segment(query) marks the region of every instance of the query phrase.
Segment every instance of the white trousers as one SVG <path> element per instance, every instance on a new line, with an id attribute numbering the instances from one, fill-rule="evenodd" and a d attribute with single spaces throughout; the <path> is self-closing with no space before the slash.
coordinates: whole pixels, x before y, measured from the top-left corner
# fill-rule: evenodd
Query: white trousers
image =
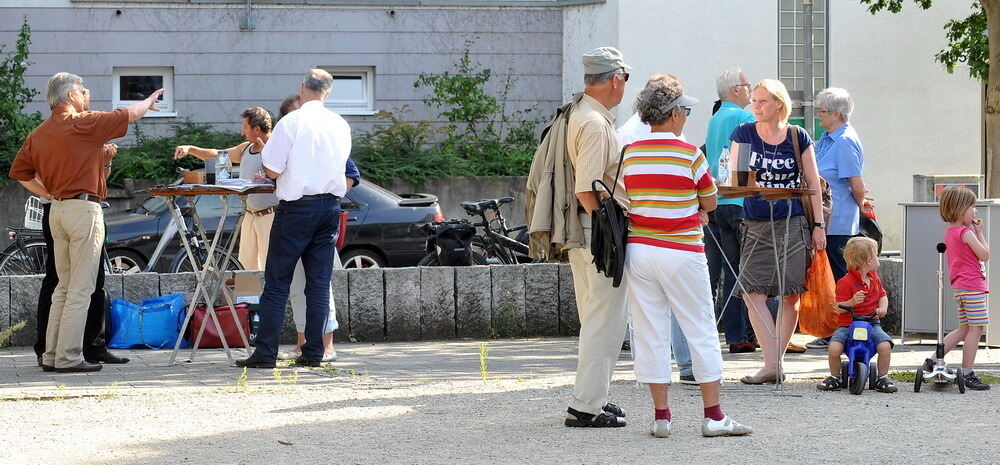
<path id="1" fill-rule="evenodd" d="M 720 344 L 715 322 L 706 256 L 702 253 L 632 243 L 627 245 L 625 274 L 633 329 L 632 353 L 636 380 L 642 383 L 671 383 L 671 315 L 675 316 L 692 355 L 693 375 L 699 383 L 716 381 L 722 379 L 722 360 Z"/>
<path id="2" fill-rule="evenodd" d="M 305 329 L 306 308 L 305 287 L 306 282 L 303 264 L 300 258 L 296 265 L 289 291 L 294 323 L 298 333 L 304 333 Z M 324 334 L 333 332 L 339 328 L 339 324 L 336 318 L 336 314 L 334 298 L 331 285 L 329 301 L 330 310 L 324 330 Z M 334 254 L 335 268 L 339 268 L 339 257 L 335 249 Z"/>
<path id="3" fill-rule="evenodd" d="M 585 236 L 585 248 L 570 249 L 568 253 L 572 272 L 579 319 L 581 324 L 578 345 L 578 364 L 573 394 L 569 407 L 582 412 L 594 415 L 600 414 L 608 399 L 611 379 L 621 351 L 622 339 L 627 323 L 625 284 L 617 288 L 612 286 L 612 280 L 596 270 L 590 250 L 591 216 L 581 215 Z"/>

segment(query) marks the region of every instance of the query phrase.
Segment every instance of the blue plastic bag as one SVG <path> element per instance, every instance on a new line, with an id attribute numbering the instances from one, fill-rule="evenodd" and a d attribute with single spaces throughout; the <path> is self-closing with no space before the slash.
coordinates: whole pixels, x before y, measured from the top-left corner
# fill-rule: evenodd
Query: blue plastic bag
<path id="1" fill-rule="evenodd" d="M 109 314 L 108 347 L 116 349 L 146 348 L 155 349 L 172 348 L 180 334 L 185 315 L 183 294 L 174 294 L 144 300 L 140 306 L 121 299 L 114 299 L 111 304 L 111 309 Z"/>

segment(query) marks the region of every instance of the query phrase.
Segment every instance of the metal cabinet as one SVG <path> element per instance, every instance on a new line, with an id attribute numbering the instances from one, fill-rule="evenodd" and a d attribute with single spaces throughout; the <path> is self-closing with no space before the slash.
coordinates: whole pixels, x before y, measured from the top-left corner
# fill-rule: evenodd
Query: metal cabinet
<path id="1" fill-rule="evenodd" d="M 944 235 L 947 225 L 940 218 L 938 202 L 913 202 L 900 204 L 904 209 L 903 286 L 902 329 L 904 341 L 909 334 L 915 337 L 917 333 L 936 335 L 937 329 L 937 278 L 938 256 L 936 245 L 944 241 Z M 984 233 L 992 248 L 1000 245 L 1000 199 L 987 199 L 977 203 L 978 216 L 984 220 Z M 947 259 L 944 263 L 943 318 L 945 333 L 957 328 L 957 308 L 948 279 Z M 984 335 L 988 346 L 1000 346 L 1000 323 L 994 323 L 987 327 Z M 997 273 L 991 273 L 991 261 L 985 265 L 987 282 L 993 292 L 1000 292 L 1000 267 Z M 992 295 L 988 302 L 992 318 L 1000 318 L 1000 310 L 993 308 Z"/>

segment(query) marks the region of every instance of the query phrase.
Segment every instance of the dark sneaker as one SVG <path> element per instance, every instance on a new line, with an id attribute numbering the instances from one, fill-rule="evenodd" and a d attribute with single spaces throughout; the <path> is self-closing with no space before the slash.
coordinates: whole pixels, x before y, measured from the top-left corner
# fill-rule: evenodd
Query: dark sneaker
<path id="1" fill-rule="evenodd" d="M 749 342 L 743 342 L 741 343 L 729 344 L 729 353 L 750 353 L 756 351 L 756 347 L 753 343 Z"/>
<path id="2" fill-rule="evenodd" d="M 990 386 L 979 379 L 973 371 L 965 375 L 965 387 L 969 389 L 981 391 L 989 390 Z"/>
<path id="3" fill-rule="evenodd" d="M 875 384 L 875 389 L 880 392 L 889 393 L 893 393 L 897 392 L 897 387 L 890 381 L 886 375 L 882 375 L 877 377 Z"/>
<path id="4" fill-rule="evenodd" d="M 255 353 L 245 359 L 239 359 L 235 361 L 235 367 L 258 368 L 275 368 L 276 364 L 274 360 L 266 360 Z"/>
<path id="5" fill-rule="evenodd" d="M 818 390 L 827 391 L 838 391 L 843 388 L 840 376 L 831 376 L 833 375 L 827 377 L 824 381 L 816 385 Z"/>
<path id="6" fill-rule="evenodd" d="M 811 341 L 805 345 L 806 348 L 811 349 L 827 349 L 829 346 L 830 338 L 818 338 L 812 341 Z"/>
<path id="7" fill-rule="evenodd" d="M 930 358 L 926 358 L 922 366 L 923 371 L 928 372 L 933 372 L 935 368 L 936 364 L 936 362 Z"/>
<path id="8" fill-rule="evenodd" d="M 680 383 L 685 384 L 690 384 L 692 385 L 699 384 L 696 380 L 693 374 L 685 375 L 683 374 L 679 376 Z"/>

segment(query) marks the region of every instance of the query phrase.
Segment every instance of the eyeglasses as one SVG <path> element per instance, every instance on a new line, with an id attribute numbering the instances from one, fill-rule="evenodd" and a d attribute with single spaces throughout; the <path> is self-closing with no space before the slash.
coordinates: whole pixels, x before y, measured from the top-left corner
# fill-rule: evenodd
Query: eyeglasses
<path id="1" fill-rule="evenodd" d="M 821 108 L 817 107 L 816 111 L 818 112 L 816 113 L 821 113 L 825 114 L 830 112 Z"/>
<path id="2" fill-rule="evenodd" d="M 745 87 L 749 89 L 751 85 L 752 84 L 747 83 L 745 84 L 739 84 L 732 87 Z"/>
<path id="3" fill-rule="evenodd" d="M 684 114 L 686 117 L 691 115 L 690 114 L 692 109 L 689 107 L 678 107 L 678 109 L 684 111 Z"/>

